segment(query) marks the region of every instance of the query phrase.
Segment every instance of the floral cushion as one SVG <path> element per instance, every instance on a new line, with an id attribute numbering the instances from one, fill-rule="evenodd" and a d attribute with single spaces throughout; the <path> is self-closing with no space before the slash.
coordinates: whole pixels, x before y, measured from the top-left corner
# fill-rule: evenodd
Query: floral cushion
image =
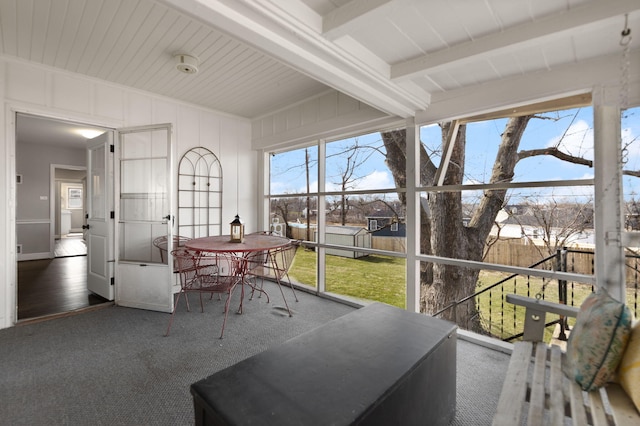
<path id="1" fill-rule="evenodd" d="M 623 304 L 614 299 L 601 289 L 587 297 L 583 303 L 577 316 L 576 323 L 571 332 L 567 345 L 568 376 L 573 379 L 586 391 L 591 391 L 603 386 L 615 376 L 616 370 L 621 360 L 629 338 L 632 316 L 630 310 Z"/>
<path id="2" fill-rule="evenodd" d="M 630 338 L 624 353 L 619 367 L 618 376 L 620 384 L 640 412 L 640 321 L 636 321 L 631 331 Z"/>

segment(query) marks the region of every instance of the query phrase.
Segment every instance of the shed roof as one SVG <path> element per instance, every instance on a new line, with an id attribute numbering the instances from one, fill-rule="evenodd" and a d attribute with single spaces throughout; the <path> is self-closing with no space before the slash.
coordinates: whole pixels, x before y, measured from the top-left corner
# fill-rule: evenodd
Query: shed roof
<path id="1" fill-rule="evenodd" d="M 351 235 L 356 235 L 361 232 L 366 232 L 365 228 L 357 226 L 326 226 L 326 233 L 330 234 Z"/>

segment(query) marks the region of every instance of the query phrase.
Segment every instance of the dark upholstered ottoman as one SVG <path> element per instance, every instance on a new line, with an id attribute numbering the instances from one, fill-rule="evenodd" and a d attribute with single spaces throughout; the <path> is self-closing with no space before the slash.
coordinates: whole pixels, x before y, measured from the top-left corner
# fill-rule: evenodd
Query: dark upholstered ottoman
<path id="1" fill-rule="evenodd" d="M 194 400 L 196 425 L 380 425 L 447 425 L 454 416 L 456 401 L 456 326 L 448 322 L 382 304 L 375 303 L 332 321 L 322 326 L 236 364 L 192 385 L 191 390 Z"/>

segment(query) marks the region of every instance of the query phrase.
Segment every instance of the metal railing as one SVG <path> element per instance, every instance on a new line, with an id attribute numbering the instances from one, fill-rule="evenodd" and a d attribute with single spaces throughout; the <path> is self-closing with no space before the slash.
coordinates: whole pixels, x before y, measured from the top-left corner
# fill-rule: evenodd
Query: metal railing
<path id="1" fill-rule="evenodd" d="M 511 274 L 485 286 L 478 282 L 483 287 L 473 294 L 456 301 L 432 315 L 439 316 L 451 309 L 455 312 L 466 303 L 467 309 L 475 311 L 475 316 L 470 318 L 468 324 L 457 324 L 462 327 L 508 341 L 521 337 L 524 323 L 524 309 L 512 305 L 506 302 L 506 294 L 518 294 L 530 297 L 537 297 L 572 306 L 580 306 L 585 298 L 594 290 L 593 286 L 564 280 L 554 280 L 526 275 Z M 561 248 L 556 253 L 533 264 L 528 268 L 539 268 L 561 272 L 576 272 L 586 274 L 594 274 L 593 252 L 589 251 Z M 640 256 L 629 252 L 626 256 L 627 304 L 636 317 L 638 316 L 638 289 L 640 285 Z M 557 337 L 562 340 L 566 339 L 567 319 L 551 315 L 547 326 L 559 324 Z M 550 339 L 551 330 L 547 335 Z M 477 324 L 481 325 L 479 330 Z"/>

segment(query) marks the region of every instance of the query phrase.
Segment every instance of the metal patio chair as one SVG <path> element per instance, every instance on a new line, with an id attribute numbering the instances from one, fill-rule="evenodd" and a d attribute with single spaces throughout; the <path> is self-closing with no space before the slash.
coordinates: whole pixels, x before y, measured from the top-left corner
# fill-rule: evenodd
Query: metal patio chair
<path id="1" fill-rule="evenodd" d="M 168 245 L 167 243 L 168 237 L 166 235 L 155 238 L 153 241 L 153 245 L 159 250 L 161 263 L 166 263 L 168 259 Z M 192 238 L 182 236 L 174 235 L 173 238 L 173 248 L 174 250 L 184 246 L 185 242 Z M 178 273 L 178 268 L 174 261 L 173 270 L 174 268 L 174 273 Z"/>
<path id="2" fill-rule="evenodd" d="M 287 279 L 286 283 L 291 289 L 293 295 L 296 302 L 299 302 L 288 273 L 291 266 L 297 250 L 302 242 L 295 240 L 284 246 L 279 248 L 261 252 L 251 253 L 247 258 L 247 263 L 245 275 L 254 279 L 254 283 L 252 287 L 251 299 L 256 290 L 266 294 L 263 289 L 264 278 L 277 283 L 283 298 L 289 316 L 293 316 L 292 315 L 282 288 L 283 277 Z"/>
<path id="3" fill-rule="evenodd" d="M 205 254 L 184 248 L 180 248 L 172 251 L 174 261 L 178 266 L 181 289 L 178 295 L 165 335 L 168 336 L 181 295 L 184 293 L 188 312 L 190 308 L 187 293 L 199 293 L 201 312 L 204 312 L 203 294 L 226 294 L 227 296 L 224 309 L 224 318 L 220 338 L 223 338 L 229 306 L 232 294 L 237 284 L 241 281 L 242 277 L 237 274 L 239 259 L 229 254 Z"/>

